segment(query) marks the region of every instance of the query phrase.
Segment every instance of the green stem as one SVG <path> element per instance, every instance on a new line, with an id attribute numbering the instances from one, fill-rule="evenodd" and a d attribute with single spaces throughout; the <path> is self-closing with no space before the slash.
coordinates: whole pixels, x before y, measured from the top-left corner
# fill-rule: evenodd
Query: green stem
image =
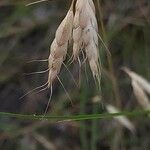
<path id="1" fill-rule="evenodd" d="M 92 132 L 91 135 L 92 133 L 91 138 L 91 150 L 97 150 L 97 145 L 98 139 L 99 133 L 100 135 L 98 124 L 98 120 L 92 120 L 92 130 L 91 128 Z M 93 114 L 94 114 L 98 113 L 99 109 L 99 105 L 97 103 L 93 105 Z"/>
<path id="2" fill-rule="evenodd" d="M 44 115 L 46 116 L 40 115 L 35 115 L 31 114 L 33 115 L 19 114 L 3 112 L 0 112 L 0 117 L 4 117 L 6 118 L 11 117 L 19 119 L 28 120 L 51 120 L 59 122 L 62 121 L 83 121 L 87 120 L 102 119 L 108 119 L 119 116 L 126 116 L 137 117 L 145 115 L 149 115 L 150 114 L 150 110 L 138 110 L 136 111 L 128 112 L 130 111 L 124 111 L 117 113 L 110 113 L 96 114 L 80 115 L 64 116 L 56 116 Z"/>
<path id="3" fill-rule="evenodd" d="M 82 150 L 88 150 L 89 145 L 88 147 L 87 131 L 87 126 L 85 121 L 83 122 L 81 122 L 80 125 L 80 133 L 81 147 Z M 88 98 L 87 93 L 88 93 L 86 88 L 83 87 L 84 85 L 81 87 L 81 93 L 80 98 L 81 96 L 80 101 L 81 101 L 80 104 L 80 114 L 82 115 L 86 113 L 85 109 L 86 109 L 87 96 Z"/>

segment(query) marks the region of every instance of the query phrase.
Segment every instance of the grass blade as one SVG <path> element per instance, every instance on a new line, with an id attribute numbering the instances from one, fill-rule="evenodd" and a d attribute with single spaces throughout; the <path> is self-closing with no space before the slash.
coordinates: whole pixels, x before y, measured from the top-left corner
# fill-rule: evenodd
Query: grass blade
<path id="1" fill-rule="evenodd" d="M 17 119 L 30 120 L 46 120 L 63 121 L 81 121 L 88 120 L 99 119 L 103 119 L 112 118 L 118 116 L 126 116 L 137 117 L 150 114 L 150 110 L 136 110 L 131 112 L 127 111 L 123 111 L 118 113 L 109 113 L 97 114 L 81 115 L 64 116 L 55 116 L 45 115 L 43 118 L 43 115 L 34 115 L 18 114 L 14 113 L 0 112 L 0 117 L 12 117 Z"/>

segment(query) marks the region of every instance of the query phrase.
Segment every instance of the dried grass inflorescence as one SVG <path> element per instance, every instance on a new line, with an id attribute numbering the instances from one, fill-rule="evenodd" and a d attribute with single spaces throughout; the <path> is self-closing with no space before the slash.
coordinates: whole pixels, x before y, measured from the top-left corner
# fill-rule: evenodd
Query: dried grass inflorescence
<path id="1" fill-rule="evenodd" d="M 62 65 L 67 53 L 68 44 L 71 39 L 73 39 L 73 51 L 72 58 L 73 56 L 73 61 L 77 59 L 80 61 L 79 56 L 81 51 L 86 54 L 86 58 L 88 59 L 89 63 L 94 79 L 97 79 L 99 82 L 100 68 L 99 62 L 98 41 L 98 36 L 97 31 L 98 33 L 98 27 L 96 18 L 95 13 L 95 7 L 93 1 L 94 0 L 76 0 L 76 2 L 73 0 L 70 8 L 66 16 L 58 28 L 55 35 L 55 39 L 53 41 L 50 49 L 49 64 L 49 72 L 48 83 L 48 87 L 51 87 L 50 86 L 59 73 Z M 75 10 L 72 9 L 75 7 Z"/>
<path id="2" fill-rule="evenodd" d="M 72 34 L 73 16 L 73 5 L 72 3 L 71 7 L 68 12 L 66 16 L 59 26 L 57 30 L 55 35 L 55 39 L 54 39 L 50 48 L 50 55 L 48 60 L 49 64 L 49 70 L 48 83 L 48 87 L 49 87 L 57 76 L 60 71 L 63 61 L 65 58 L 67 53 L 68 43 L 70 39 L 70 35 Z"/>
<path id="3" fill-rule="evenodd" d="M 88 59 L 91 70 L 93 74 L 93 77 L 97 77 L 98 80 L 99 76 L 99 65 L 98 58 L 99 60 L 98 45 L 98 36 L 97 31 L 98 33 L 98 27 L 96 18 L 95 13 L 95 8 L 94 4 L 92 0 L 77 0 L 75 9 L 76 8 L 74 20 L 73 31 L 73 42 L 74 40 L 73 47 L 73 58 L 75 59 L 79 58 L 79 55 L 80 51 L 84 50 Z"/>
<path id="4" fill-rule="evenodd" d="M 133 92 L 138 102 L 144 109 L 149 110 L 150 110 L 150 103 L 149 98 L 147 94 L 150 94 L 150 83 L 144 78 L 136 73 L 125 67 L 122 69 L 128 74 L 131 79 L 132 89 L 133 87 Z"/>
<path id="5" fill-rule="evenodd" d="M 114 117 L 114 119 L 115 119 L 121 124 L 128 129 L 133 133 L 135 132 L 135 127 L 129 119 L 125 116 L 117 116 L 119 117 Z M 109 113 L 118 113 L 121 111 L 119 110 L 115 107 L 111 105 L 106 105 L 106 108 Z"/>

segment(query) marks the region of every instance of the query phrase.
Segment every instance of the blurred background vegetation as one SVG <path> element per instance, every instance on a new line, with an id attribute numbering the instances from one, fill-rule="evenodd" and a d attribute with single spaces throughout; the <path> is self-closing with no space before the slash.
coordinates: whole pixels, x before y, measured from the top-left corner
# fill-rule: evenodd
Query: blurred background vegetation
<path id="1" fill-rule="evenodd" d="M 65 115 L 84 114 L 101 113 L 106 112 L 106 105 L 110 104 L 121 110 L 126 110 L 130 111 L 140 109 L 142 109 L 138 103 L 132 91 L 131 83 L 129 77 L 120 69 L 124 66 L 128 67 L 148 80 L 150 80 L 150 17 L 150 0 L 95 0 L 97 12 L 97 17 L 100 31 L 99 32 L 105 42 L 110 50 L 112 56 L 111 59 L 107 57 L 105 49 L 101 44 L 99 49 L 103 70 L 102 74 L 101 93 L 98 92 L 90 71 L 88 65 L 81 67 L 81 73 L 77 62 L 68 67 L 76 82 L 80 82 L 80 88 L 76 87 L 70 74 L 64 66 L 61 71 L 60 77 L 65 87 L 73 102 L 72 106 L 66 93 L 60 83 L 56 80 L 53 87 L 53 94 L 49 109 L 48 114 L 53 115 Z M 49 54 L 49 48 L 54 36 L 56 29 L 65 15 L 70 5 L 71 0 L 52 0 L 27 7 L 25 5 L 33 1 L 9 0 L 1 0 L 0 3 L 0 112 L 7 112 L 29 114 L 43 114 L 50 95 L 50 89 L 37 94 L 33 92 L 21 99 L 19 98 L 32 89 L 45 83 L 47 79 L 47 73 L 27 76 L 23 74 L 47 69 L 47 62 L 42 62 L 26 63 L 32 60 L 39 59 L 47 59 Z M 148 117 L 137 117 L 135 118 L 129 118 L 134 125 L 136 131 L 133 133 L 121 126 L 113 119 L 107 119 L 81 122 L 62 122 L 38 121 L 16 120 L 18 119 L 0 117 L 0 149 L 5 150 L 39 150 L 43 149 L 56 150 L 125 150 L 150 150 L 150 121 Z M 71 48 L 68 50 L 71 52 Z"/>

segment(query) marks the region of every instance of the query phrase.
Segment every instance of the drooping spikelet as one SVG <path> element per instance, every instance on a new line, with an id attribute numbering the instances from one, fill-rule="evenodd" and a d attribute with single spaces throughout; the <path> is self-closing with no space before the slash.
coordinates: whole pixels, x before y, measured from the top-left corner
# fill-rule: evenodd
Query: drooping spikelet
<path id="1" fill-rule="evenodd" d="M 132 71 L 128 68 L 124 67 L 123 70 L 128 74 L 131 79 L 132 89 L 133 87 L 133 92 L 138 102 L 144 109 L 149 110 L 150 110 L 150 103 L 149 98 L 147 94 L 150 94 L 150 85 L 149 81 L 148 81 L 144 78 L 138 74 Z"/>
<path id="2" fill-rule="evenodd" d="M 137 100 L 142 107 L 147 110 L 150 110 L 150 102 L 148 97 L 146 93 L 138 83 L 139 82 L 137 82 L 134 80 L 132 80 L 132 85 L 134 94 Z"/>
<path id="3" fill-rule="evenodd" d="M 134 133 L 135 131 L 135 127 L 127 117 L 123 116 L 118 116 L 113 118 L 116 120 L 121 124 L 132 132 Z M 111 105 L 106 105 L 106 108 L 109 113 L 118 113 L 121 111 L 119 110 L 115 107 Z"/>
<path id="4" fill-rule="evenodd" d="M 98 44 L 98 37 L 97 33 L 98 31 L 98 27 L 96 18 L 95 13 L 95 7 L 93 1 L 94 0 L 77 0 L 75 9 L 76 8 L 74 20 L 73 33 L 73 42 L 74 40 L 73 47 L 73 55 L 75 60 L 78 56 L 79 57 L 80 50 L 85 50 L 86 56 L 88 59 L 91 70 L 95 79 L 95 76 L 98 80 L 99 76 L 99 69 L 100 69 L 99 65 L 99 61 Z"/>
<path id="5" fill-rule="evenodd" d="M 53 41 L 50 49 L 51 51 L 49 58 L 49 68 L 48 87 L 49 87 L 57 76 L 60 71 L 64 58 L 65 59 L 67 52 L 68 43 L 70 40 L 72 35 L 73 41 L 73 60 L 79 58 L 79 54 L 81 50 L 86 54 L 86 58 L 88 59 L 91 70 L 94 78 L 98 79 L 99 82 L 99 73 L 100 69 L 99 64 L 98 41 L 98 37 L 97 33 L 98 31 L 98 27 L 96 18 L 95 13 L 95 7 L 93 1 L 94 0 L 77 0 L 76 3 L 77 4 L 73 3 L 76 2 L 73 0 L 71 7 L 68 12 L 66 16 L 58 28 L 56 32 L 54 41 Z M 73 10 L 74 6 L 75 5 L 75 9 Z"/>
<path id="6" fill-rule="evenodd" d="M 129 69 L 130 68 L 124 67 L 123 69 L 131 78 L 131 79 L 136 81 L 149 95 L 150 93 L 150 82 L 146 80 L 146 79 L 134 72 Z"/>
<path id="7" fill-rule="evenodd" d="M 71 6 L 66 16 L 61 23 L 58 28 L 55 35 L 55 39 L 54 39 L 50 48 L 50 55 L 48 59 L 49 64 L 48 69 L 49 67 L 48 85 L 49 88 L 50 86 L 54 80 L 57 76 L 60 71 L 61 66 L 62 66 L 63 61 L 66 56 L 68 45 L 68 41 L 70 40 L 70 36 L 72 32 L 73 20 L 74 15 L 73 12 L 73 5 L 74 1 L 73 1 Z"/>

